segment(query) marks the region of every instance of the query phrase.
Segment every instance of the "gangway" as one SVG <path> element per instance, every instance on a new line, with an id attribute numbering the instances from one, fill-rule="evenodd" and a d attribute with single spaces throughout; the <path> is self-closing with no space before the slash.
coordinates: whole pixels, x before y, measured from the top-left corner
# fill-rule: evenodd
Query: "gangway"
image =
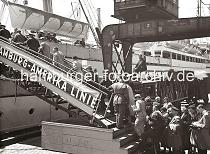
<path id="1" fill-rule="evenodd" d="M 95 120 L 104 126 L 106 125 L 107 127 L 116 123 L 112 120 L 108 119 L 101 114 L 97 113 L 100 102 L 102 95 L 108 96 L 108 94 L 105 87 L 100 87 L 98 83 L 91 84 L 85 81 L 79 80 L 73 76 L 69 75 L 69 72 L 74 74 L 73 70 L 70 63 L 65 63 L 65 66 L 58 63 L 52 65 L 52 60 L 34 51 L 27 49 L 20 45 L 16 45 L 11 43 L 6 39 L 0 38 L 0 55 L 1 71 L 3 75 L 14 79 L 14 81 L 21 87 L 25 89 L 41 99 L 61 110 L 69 114 L 72 114 L 71 108 L 77 108 L 85 113 L 84 115 Z"/>

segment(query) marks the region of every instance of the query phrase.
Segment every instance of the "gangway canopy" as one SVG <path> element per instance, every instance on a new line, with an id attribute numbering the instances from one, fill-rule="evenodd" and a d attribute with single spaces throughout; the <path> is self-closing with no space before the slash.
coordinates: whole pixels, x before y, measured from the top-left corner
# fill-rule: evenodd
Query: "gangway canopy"
<path id="1" fill-rule="evenodd" d="M 12 27 L 15 28 L 38 31 L 41 30 L 49 32 L 55 33 L 58 35 L 74 38 L 80 39 L 85 37 L 87 34 L 89 27 L 90 26 L 86 23 L 74 20 L 60 16 L 50 13 L 33 8 L 26 6 L 9 2 L 8 3 L 8 4 Z"/>

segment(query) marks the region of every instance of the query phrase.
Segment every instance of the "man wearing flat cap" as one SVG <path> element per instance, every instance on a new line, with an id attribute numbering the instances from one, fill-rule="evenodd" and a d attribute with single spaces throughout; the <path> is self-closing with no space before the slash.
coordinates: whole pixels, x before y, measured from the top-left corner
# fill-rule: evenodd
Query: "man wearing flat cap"
<path id="1" fill-rule="evenodd" d="M 23 44 L 26 44 L 29 48 L 30 49 L 38 52 L 40 45 L 38 40 L 34 37 L 35 35 L 31 33 L 30 33 L 26 36 L 28 36 L 28 40 Z"/>
<path id="2" fill-rule="evenodd" d="M 20 30 L 17 30 L 16 33 L 13 38 L 12 41 L 16 43 L 23 43 L 28 40 L 27 39 L 27 38 L 22 34 Z"/>
<path id="3" fill-rule="evenodd" d="M 1 30 L 0 31 L 0 36 L 6 38 L 7 39 L 11 38 L 11 34 L 10 33 L 5 27 L 5 25 L 0 25 Z"/>

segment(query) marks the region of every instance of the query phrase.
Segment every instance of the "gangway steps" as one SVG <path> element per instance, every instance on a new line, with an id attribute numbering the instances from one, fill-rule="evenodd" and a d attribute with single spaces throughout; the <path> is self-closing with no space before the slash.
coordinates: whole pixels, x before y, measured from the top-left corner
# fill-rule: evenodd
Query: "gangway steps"
<path id="1" fill-rule="evenodd" d="M 113 141 L 118 143 L 118 147 L 120 148 L 120 154 L 138 154 L 143 153 L 143 144 L 134 130 L 133 124 L 122 129 L 114 128 L 113 129 Z"/>

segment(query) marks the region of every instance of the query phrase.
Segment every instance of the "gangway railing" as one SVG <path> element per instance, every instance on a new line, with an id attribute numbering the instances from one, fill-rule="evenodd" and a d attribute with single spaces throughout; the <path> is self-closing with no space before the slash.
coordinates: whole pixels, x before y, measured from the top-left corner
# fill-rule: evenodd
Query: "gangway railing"
<path id="1" fill-rule="evenodd" d="M 98 119 L 102 118 L 101 123 L 114 123 L 113 121 L 107 120 L 101 115 L 97 111 L 100 104 L 100 100 L 102 95 L 108 96 L 108 93 L 104 91 L 105 88 L 101 86 L 95 87 L 91 84 L 85 81 L 79 82 L 74 77 L 70 79 L 65 76 L 61 76 L 63 72 L 65 75 L 70 71 L 74 72 L 73 68 L 56 62 L 55 61 L 53 66 L 52 59 L 45 57 L 45 56 L 34 51 L 26 48 L 20 45 L 18 46 L 9 42 L 9 41 L 0 37 L 0 61 L 6 66 L 10 66 L 14 72 L 19 72 L 15 75 L 20 77 L 22 73 L 35 73 L 36 76 L 41 78 L 41 80 L 35 81 L 28 80 L 27 81 L 28 77 L 18 81 L 18 85 L 24 88 L 33 94 L 44 100 L 50 104 L 70 114 L 71 113 L 70 108 L 74 107 L 78 108 L 83 111 L 88 115 L 94 118 Z M 23 70 L 24 72 L 19 73 Z"/>

